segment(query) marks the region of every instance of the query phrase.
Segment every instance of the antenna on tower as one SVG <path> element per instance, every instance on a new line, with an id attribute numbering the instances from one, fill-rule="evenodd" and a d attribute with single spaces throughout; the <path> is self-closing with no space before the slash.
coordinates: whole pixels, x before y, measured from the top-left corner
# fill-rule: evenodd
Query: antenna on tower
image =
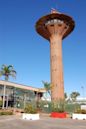
<path id="1" fill-rule="evenodd" d="M 57 13 L 57 10 L 55 8 L 51 8 L 51 13 Z"/>

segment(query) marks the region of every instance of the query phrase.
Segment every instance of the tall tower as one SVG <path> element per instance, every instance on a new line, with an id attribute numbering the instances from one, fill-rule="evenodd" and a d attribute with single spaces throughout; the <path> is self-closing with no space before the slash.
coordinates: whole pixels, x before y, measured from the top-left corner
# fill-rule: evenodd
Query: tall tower
<path id="1" fill-rule="evenodd" d="M 51 13 L 45 16 L 44 16 L 37 21 L 36 24 L 36 31 L 42 36 L 49 41 L 50 41 L 50 56 L 51 72 L 51 87 L 52 85 L 51 92 L 51 97 L 52 101 L 57 101 L 61 99 L 64 99 L 64 83 L 63 74 L 62 57 L 62 39 L 64 39 L 74 28 L 75 24 L 72 18 L 71 17 L 64 14 L 62 14 L 53 9 L 52 11 L 51 9 Z"/>

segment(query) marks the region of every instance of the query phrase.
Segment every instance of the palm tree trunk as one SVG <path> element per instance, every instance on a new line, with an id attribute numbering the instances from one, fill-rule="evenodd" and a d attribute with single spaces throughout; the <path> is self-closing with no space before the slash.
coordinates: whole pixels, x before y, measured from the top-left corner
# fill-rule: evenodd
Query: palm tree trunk
<path id="1" fill-rule="evenodd" d="M 3 104 L 2 109 L 6 108 L 4 107 L 5 105 L 5 97 L 6 89 L 6 85 L 4 85 L 3 94 Z"/>

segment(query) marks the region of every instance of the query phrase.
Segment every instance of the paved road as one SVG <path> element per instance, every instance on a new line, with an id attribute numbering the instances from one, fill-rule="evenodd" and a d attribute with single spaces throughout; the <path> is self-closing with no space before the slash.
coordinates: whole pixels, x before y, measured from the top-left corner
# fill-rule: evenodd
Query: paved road
<path id="1" fill-rule="evenodd" d="M 36 121 L 33 121 L 23 120 L 20 118 L 18 118 L 14 116 L 2 116 L 4 117 L 0 117 L 0 129 L 86 129 L 86 120 L 80 120 L 64 119 L 56 119 L 54 118 L 55 119 L 48 117 L 41 117 L 41 119 Z"/>

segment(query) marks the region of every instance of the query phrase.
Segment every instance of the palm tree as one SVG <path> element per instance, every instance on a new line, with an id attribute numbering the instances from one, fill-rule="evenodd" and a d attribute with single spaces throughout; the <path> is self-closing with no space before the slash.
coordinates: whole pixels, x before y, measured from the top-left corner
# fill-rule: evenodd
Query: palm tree
<path id="1" fill-rule="evenodd" d="M 77 97 L 80 96 L 80 93 L 75 91 L 71 93 L 70 96 L 73 102 L 75 102 Z"/>
<path id="2" fill-rule="evenodd" d="M 0 72 L 0 76 L 4 76 L 5 81 L 8 81 L 10 76 L 15 77 L 16 77 L 16 71 L 15 71 L 13 66 L 11 65 L 2 65 Z M 3 107 L 2 107 L 4 110 L 5 100 L 5 95 L 6 89 L 6 85 L 4 85 L 3 98 Z"/>
<path id="3" fill-rule="evenodd" d="M 51 97 L 51 84 L 47 82 L 42 81 L 44 85 L 44 87 L 46 91 L 47 93 L 48 91 L 48 93 Z"/>

